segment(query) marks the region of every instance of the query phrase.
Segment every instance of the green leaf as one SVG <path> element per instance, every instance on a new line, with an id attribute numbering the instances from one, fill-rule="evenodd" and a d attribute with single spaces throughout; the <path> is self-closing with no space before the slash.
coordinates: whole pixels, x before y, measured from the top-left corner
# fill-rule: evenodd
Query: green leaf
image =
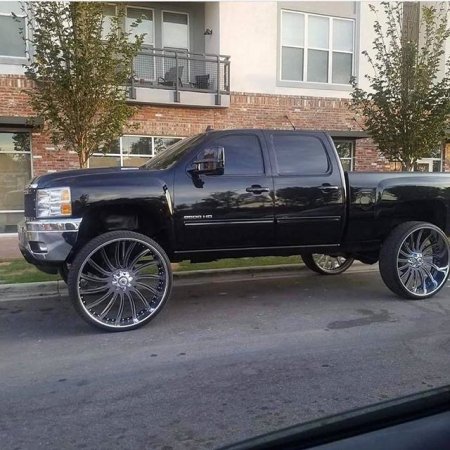
<path id="1" fill-rule="evenodd" d="M 356 78 L 352 80 L 351 107 L 357 115 L 364 117 L 364 127 L 378 146 L 381 153 L 390 161 L 400 161 L 405 171 L 413 168 L 418 160 L 429 155 L 441 145 L 448 123 L 450 111 L 450 61 L 444 61 L 445 53 L 445 42 L 450 36 L 447 20 L 447 3 L 442 3 L 437 7 L 424 5 L 420 10 L 420 3 L 404 2 L 382 2 L 383 26 L 378 18 L 380 12 L 372 5 L 371 10 L 376 16 L 374 24 L 375 36 L 371 53 L 365 49 L 362 53 L 373 68 L 373 74 L 365 75 L 371 88 L 367 90 L 359 88 Z M 441 70 L 442 66 L 446 67 L 445 73 Z"/>
<path id="2" fill-rule="evenodd" d="M 23 36 L 34 47 L 34 57 L 26 69 L 26 76 L 35 82 L 35 87 L 28 92 L 32 106 L 37 115 L 43 117 L 54 144 L 60 148 L 78 153 L 80 167 L 84 167 L 92 154 L 121 136 L 128 121 L 136 110 L 126 102 L 125 89 L 133 75 L 133 60 L 139 51 L 143 41 L 143 35 L 133 37 L 121 28 L 124 11 L 122 7 L 117 17 L 111 20 L 108 35 L 102 37 L 103 15 L 103 4 L 96 2 L 31 2 L 23 9 L 28 16 L 32 29 L 29 37 Z"/>

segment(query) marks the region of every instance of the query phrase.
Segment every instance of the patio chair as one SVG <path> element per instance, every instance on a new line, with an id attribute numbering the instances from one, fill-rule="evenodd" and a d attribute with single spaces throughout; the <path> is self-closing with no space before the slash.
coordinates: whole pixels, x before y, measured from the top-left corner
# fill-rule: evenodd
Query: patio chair
<path id="1" fill-rule="evenodd" d="M 164 77 L 159 77 L 158 80 L 158 84 L 160 84 L 166 86 L 175 87 L 176 83 L 178 77 L 179 84 L 182 88 L 183 84 L 181 79 L 183 72 L 184 66 L 173 66 L 175 67 L 171 67 L 165 74 Z"/>
<path id="2" fill-rule="evenodd" d="M 210 76 L 211 75 L 208 74 L 204 75 L 196 75 L 195 78 L 195 83 L 192 83 L 192 86 L 198 89 L 210 89 Z"/>

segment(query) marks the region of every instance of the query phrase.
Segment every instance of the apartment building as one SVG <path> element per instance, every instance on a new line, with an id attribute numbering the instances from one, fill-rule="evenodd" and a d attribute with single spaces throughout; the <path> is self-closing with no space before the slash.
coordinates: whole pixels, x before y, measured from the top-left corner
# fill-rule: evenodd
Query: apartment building
<path id="1" fill-rule="evenodd" d="M 90 167 L 109 166 L 136 166 L 177 140 L 203 131 L 209 126 L 215 129 L 259 127 L 282 129 L 296 128 L 328 130 L 334 140 L 346 170 L 370 171 L 395 170 L 394 166 L 383 159 L 357 123 L 347 105 L 351 88 L 350 77 L 355 75 L 363 86 L 365 82 L 364 76 L 370 69 L 360 51 L 370 49 L 373 38 L 372 15 L 366 2 L 265 2 L 163 2 L 107 3 L 104 8 L 106 25 L 119 7 L 126 10 L 125 28 L 138 17 L 143 18 L 138 28 L 138 33 L 145 33 L 144 45 L 134 64 L 135 75 L 129 87 L 129 101 L 139 108 L 131 122 L 129 130 L 104 154 L 96 154 L 89 160 Z M 22 188 L 33 176 L 53 171 L 79 167 L 76 155 L 53 147 L 39 119 L 33 114 L 23 89 L 32 86 L 24 76 L 24 67 L 33 49 L 27 48 L 19 33 L 19 27 L 27 27 L 26 18 L 22 17 L 19 2 L 0 2 L 0 233 L 14 232 L 22 214 Z M 420 170 L 433 171 L 450 170 L 450 147 L 444 145 L 420 163 Z"/>

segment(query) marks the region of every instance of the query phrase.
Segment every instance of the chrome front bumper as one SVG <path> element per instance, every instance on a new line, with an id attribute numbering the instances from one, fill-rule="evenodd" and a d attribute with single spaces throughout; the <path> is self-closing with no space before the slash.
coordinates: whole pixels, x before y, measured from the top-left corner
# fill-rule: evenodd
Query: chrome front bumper
<path id="1" fill-rule="evenodd" d="M 65 261 L 76 241 L 80 225 L 82 219 L 42 219 L 44 220 L 26 221 L 19 224 L 19 247 L 26 260 L 34 264 L 45 264 L 46 262 L 55 263 Z"/>

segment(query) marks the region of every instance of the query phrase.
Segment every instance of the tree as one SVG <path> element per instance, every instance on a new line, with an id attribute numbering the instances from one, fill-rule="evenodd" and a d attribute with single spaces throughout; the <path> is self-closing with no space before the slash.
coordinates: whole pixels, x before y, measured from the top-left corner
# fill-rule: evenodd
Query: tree
<path id="1" fill-rule="evenodd" d="M 353 88 L 351 106 L 363 120 L 363 126 L 378 146 L 380 151 L 388 160 L 401 162 L 403 170 L 413 170 L 418 159 L 425 157 L 440 145 L 444 137 L 450 110 L 450 62 L 445 60 L 445 41 L 450 35 L 450 31 L 447 25 L 447 7 L 444 2 L 438 7 L 427 5 L 420 8 L 419 3 L 401 2 L 382 2 L 384 17 L 382 26 L 379 17 L 379 11 L 372 5 L 371 9 L 376 15 L 374 29 L 376 36 L 373 42 L 374 57 L 366 51 L 362 52 L 371 64 L 374 74 L 364 76 L 369 80 L 370 89 L 366 91 L 358 86 L 356 79 L 352 80 Z"/>
<path id="2" fill-rule="evenodd" d="M 123 11 L 115 17 L 103 17 L 104 7 L 101 3 L 89 2 L 61 2 L 30 2 L 24 9 L 29 16 L 32 29 L 28 39 L 34 52 L 31 62 L 26 68 L 26 75 L 34 81 L 35 88 L 28 90 L 32 107 L 36 113 L 44 119 L 49 130 L 53 144 L 66 150 L 74 150 L 78 155 L 80 167 L 85 167 L 90 156 L 103 148 L 108 146 L 122 134 L 124 126 L 134 113 L 134 108 L 126 103 L 126 86 L 133 74 L 132 63 L 142 44 L 143 35 L 135 35 L 122 29 Z M 136 27 L 140 21 L 136 21 L 131 27 Z"/>

